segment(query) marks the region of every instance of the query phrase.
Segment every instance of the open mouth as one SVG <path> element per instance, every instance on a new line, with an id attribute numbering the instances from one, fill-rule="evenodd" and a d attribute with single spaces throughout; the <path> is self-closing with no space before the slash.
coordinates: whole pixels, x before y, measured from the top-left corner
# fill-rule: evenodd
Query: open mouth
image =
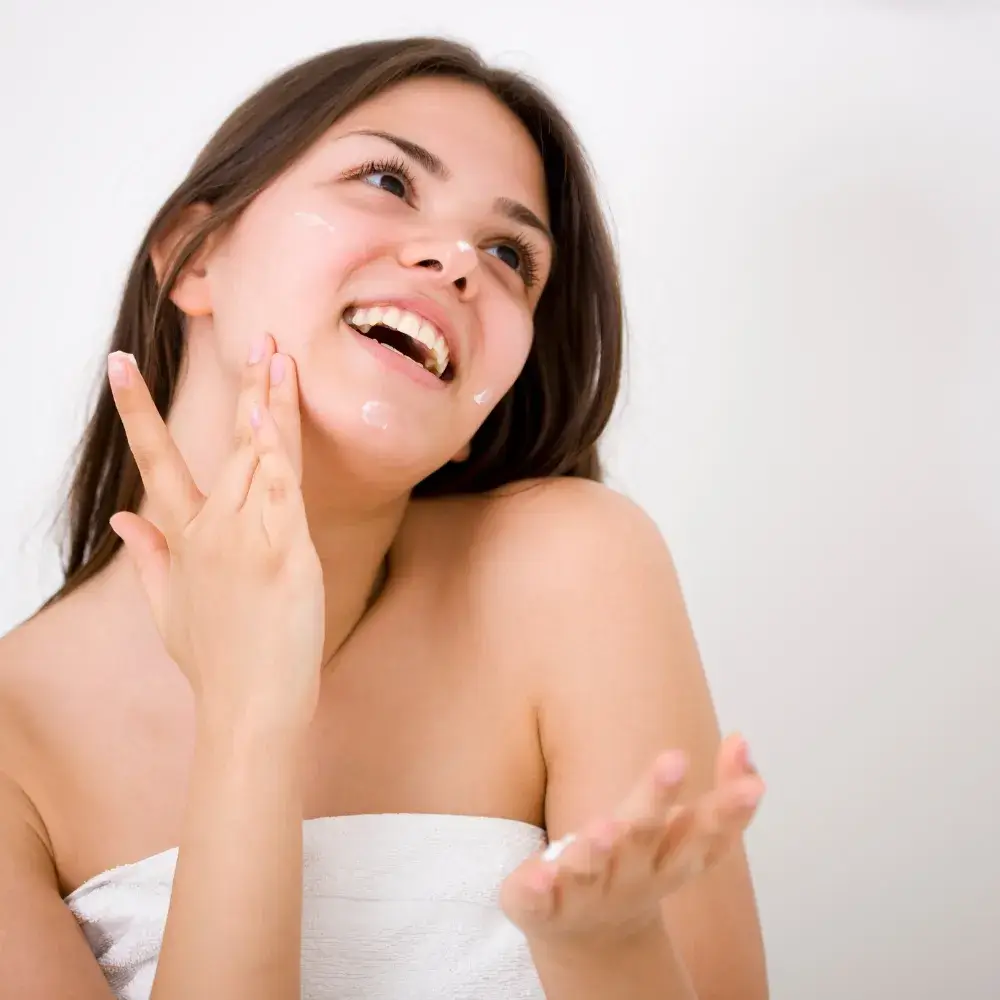
<path id="1" fill-rule="evenodd" d="M 344 321 L 360 334 L 399 354 L 432 373 L 442 381 L 451 381 L 455 373 L 447 343 L 439 330 L 420 315 L 392 306 L 376 306 L 366 307 L 349 307 L 344 314 Z"/>

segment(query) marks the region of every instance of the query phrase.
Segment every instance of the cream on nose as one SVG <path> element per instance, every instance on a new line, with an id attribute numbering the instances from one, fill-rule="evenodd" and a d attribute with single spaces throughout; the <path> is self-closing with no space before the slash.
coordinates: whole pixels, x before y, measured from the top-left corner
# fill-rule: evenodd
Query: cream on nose
<path id="1" fill-rule="evenodd" d="M 459 239 L 452 244 L 448 244 L 443 248 L 446 260 L 441 261 L 447 280 L 455 280 L 466 276 L 476 265 L 477 260 L 474 247 L 467 241 Z"/>

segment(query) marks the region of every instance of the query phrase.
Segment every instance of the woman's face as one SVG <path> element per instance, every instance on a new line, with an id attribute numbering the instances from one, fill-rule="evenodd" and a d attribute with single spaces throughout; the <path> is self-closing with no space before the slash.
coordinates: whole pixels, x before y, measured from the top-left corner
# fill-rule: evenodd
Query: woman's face
<path id="1" fill-rule="evenodd" d="M 532 317 L 552 264 L 544 174 L 537 148 L 517 118 L 484 89 L 457 80 L 413 79 L 381 94 L 340 120 L 308 153 L 259 195 L 211 254 L 206 272 L 216 348 L 234 373 L 244 363 L 252 341 L 266 332 L 297 362 L 304 419 L 321 438 L 369 459 L 401 485 L 411 486 L 454 457 L 461 458 L 472 435 L 519 375 L 532 343 Z"/>

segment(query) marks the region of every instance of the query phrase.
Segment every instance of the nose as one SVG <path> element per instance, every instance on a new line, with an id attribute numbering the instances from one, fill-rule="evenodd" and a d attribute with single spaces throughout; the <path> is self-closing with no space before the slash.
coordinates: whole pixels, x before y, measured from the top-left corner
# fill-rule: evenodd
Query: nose
<path id="1" fill-rule="evenodd" d="M 415 242 L 404 247 L 401 256 L 401 263 L 408 267 L 421 267 L 433 272 L 440 284 L 453 284 L 460 293 L 472 292 L 479 262 L 476 250 L 466 241 L 461 239 L 441 240 Z"/>

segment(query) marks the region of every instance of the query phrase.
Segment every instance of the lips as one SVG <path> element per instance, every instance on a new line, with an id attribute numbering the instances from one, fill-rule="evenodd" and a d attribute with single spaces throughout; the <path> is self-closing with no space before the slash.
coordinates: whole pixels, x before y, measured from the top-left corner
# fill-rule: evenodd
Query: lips
<path id="1" fill-rule="evenodd" d="M 419 319 L 421 326 L 425 325 L 434 330 L 436 336 L 440 336 L 447 350 L 448 363 L 445 380 L 451 380 L 461 368 L 464 345 L 459 335 L 460 331 L 457 327 L 452 310 L 429 296 L 421 294 L 403 295 L 390 293 L 382 297 L 371 295 L 352 301 L 344 314 L 345 322 L 349 322 L 348 317 L 352 309 L 365 309 L 380 308 L 384 310 L 394 307 L 402 313 L 410 313 Z"/>
<path id="2" fill-rule="evenodd" d="M 449 381 L 454 374 L 449 347 L 445 338 L 435 324 L 416 312 L 389 303 L 380 303 L 368 306 L 351 306 L 344 312 L 344 320 L 358 333 L 421 366 L 443 381 Z"/>

